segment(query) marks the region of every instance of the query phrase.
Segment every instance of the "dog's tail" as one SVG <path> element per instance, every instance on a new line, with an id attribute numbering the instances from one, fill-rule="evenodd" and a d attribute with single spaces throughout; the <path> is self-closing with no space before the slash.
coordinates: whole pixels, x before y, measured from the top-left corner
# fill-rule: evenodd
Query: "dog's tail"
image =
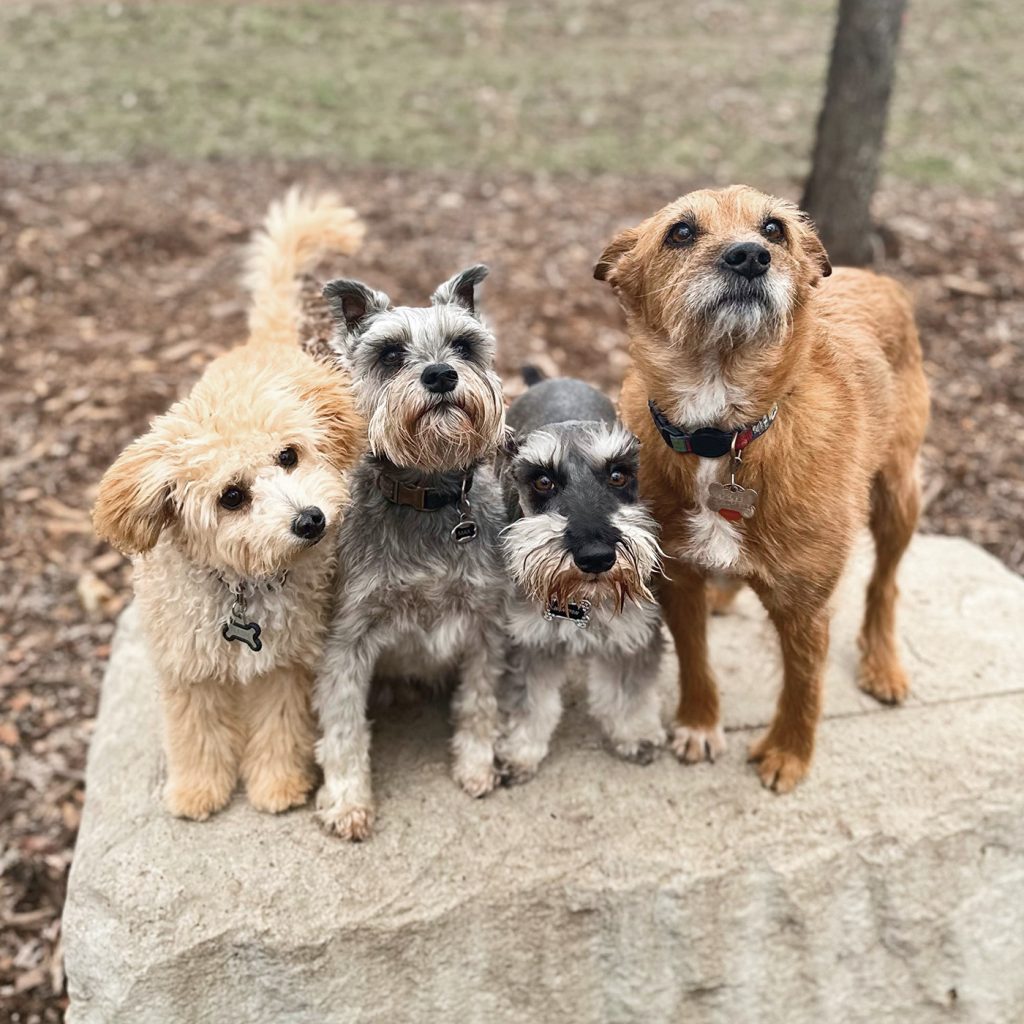
<path id="1" fill-rule="evenodd" d="M 366 229 L 354 210 L 343 205 L 337 197 L 328 193 L 311 197 L 294 187 L 283 198 L 271 204 L 261 229 L 251 241 L 246 265 L 245 284 L 252 296 L 249 318 L 250 340 L 297 345 L 301 318 L 300 284 L 299 277 L 330 252 L 352 255 L 359 249 Z"/>
<path id="2" fill-rule="evenodd" d="M 537 367 L 531 364 L 521 366 L 520 373 L 524 382 L 528 388 L 533 386 L 547 379 L 547 375 Z"/>

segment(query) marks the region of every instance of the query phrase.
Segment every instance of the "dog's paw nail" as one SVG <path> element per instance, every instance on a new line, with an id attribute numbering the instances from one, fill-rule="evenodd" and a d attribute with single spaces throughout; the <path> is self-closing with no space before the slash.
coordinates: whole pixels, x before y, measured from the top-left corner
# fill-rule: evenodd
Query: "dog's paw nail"
<path id="1" fill-rule="evenodd" d="M 628 762 L 643 766 L 651 765 L 655 759 L 664 741 L 643 740 L 639 742 L 619 744 L 614 748 L 617 755 Z"/>
<path id="2" fill-rule="evenodd" d="M 705 760 L 713 763 L 726 749 L 725 737 L 720 725 L 709 728 L 696 728 L 680 725 L 675 728 L 671 742 L 672 751 L 680 761 L 687 764 L 695 764 Z"/>

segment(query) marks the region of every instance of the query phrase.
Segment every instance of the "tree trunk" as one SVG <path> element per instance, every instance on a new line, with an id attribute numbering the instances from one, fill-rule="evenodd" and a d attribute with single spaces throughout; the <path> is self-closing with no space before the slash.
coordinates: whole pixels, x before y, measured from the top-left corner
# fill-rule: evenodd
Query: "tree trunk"
<path id="1" fill-rule="evenodd" d="M 826 95 L 819 117 L 811 172 L 805 188 L 802 204 L 818 225 L 820 234 L 833 263 L 860 265 L 870 261 L 872 253 L 870 203 L 876 185 L 894 73 L 895 57 L 906 0 L 841 0 L 828 75 Z"/>

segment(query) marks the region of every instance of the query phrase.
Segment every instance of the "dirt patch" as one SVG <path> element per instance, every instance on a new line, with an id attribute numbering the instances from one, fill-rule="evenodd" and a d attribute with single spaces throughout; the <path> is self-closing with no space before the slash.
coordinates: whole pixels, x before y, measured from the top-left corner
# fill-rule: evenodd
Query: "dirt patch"
<path id="1" fill-rule="evenodd" d="M 88 517 L 97 479 L 119 450 L 194 381 L 210 356 L 243 339 L 245 305 L 238 281 L 240 247 L 270 200 L 293 181 L 338 188 L 364 215 L 370 227 L 365 251 L 333 269 L 366 279 L 399 299 L 417 303 L 455 269 L 483 259 L 493 267 L 482 301 L 500 340 L 502 369 L 515 389 L 514 371 L 525 360 L 615 389 L 627 363 L 619 313 L 609 292 L 590 278 L 594 257 L 614 229 L 636 220 L 684 190 L 680 181 L 350 172 L 318 164 L 151 165 L 98 169 L 0 164 L 0 289 L 10 297 L 0 325 L 0 552 L 6 580 L 0 598 L 0 920 L 0 998 L 21 1021 L 58 1021 L 63 1003 L 59 923 L 66 876 L 83 801 L 84 760 L 115 617 L 129 597 L 126 562 L 92 539 Z M 927 509 L 922 529 L 969 536 L 1019 571 L 1024 568 L 1024 376 L 1018 343 L 1024 328 L 1024 198 L 997 205 L 944 192 L 899 189 L 878 197 L 887 246 L 878 263 L 914 290 L 934 399 L 934 418 L 926 451 Z"/>

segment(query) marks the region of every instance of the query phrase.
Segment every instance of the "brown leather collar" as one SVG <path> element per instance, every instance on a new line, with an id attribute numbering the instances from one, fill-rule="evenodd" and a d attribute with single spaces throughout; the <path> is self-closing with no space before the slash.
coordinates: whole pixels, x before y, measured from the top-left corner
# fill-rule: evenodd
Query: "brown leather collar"
<path id="1" fill-rule="evenodd" d="M 378 472 L 376 481 L 378 489 L 385 498 L 393 503 L 413 508 L 419 511 L 436 511 L 450 505 L 457 505 L 462 495 L 469 492 L 473 478 L 472 472 L 467 473 L 459 490 L 447 491 L 415 485 L 405 484 L 383 472 Z"/>

